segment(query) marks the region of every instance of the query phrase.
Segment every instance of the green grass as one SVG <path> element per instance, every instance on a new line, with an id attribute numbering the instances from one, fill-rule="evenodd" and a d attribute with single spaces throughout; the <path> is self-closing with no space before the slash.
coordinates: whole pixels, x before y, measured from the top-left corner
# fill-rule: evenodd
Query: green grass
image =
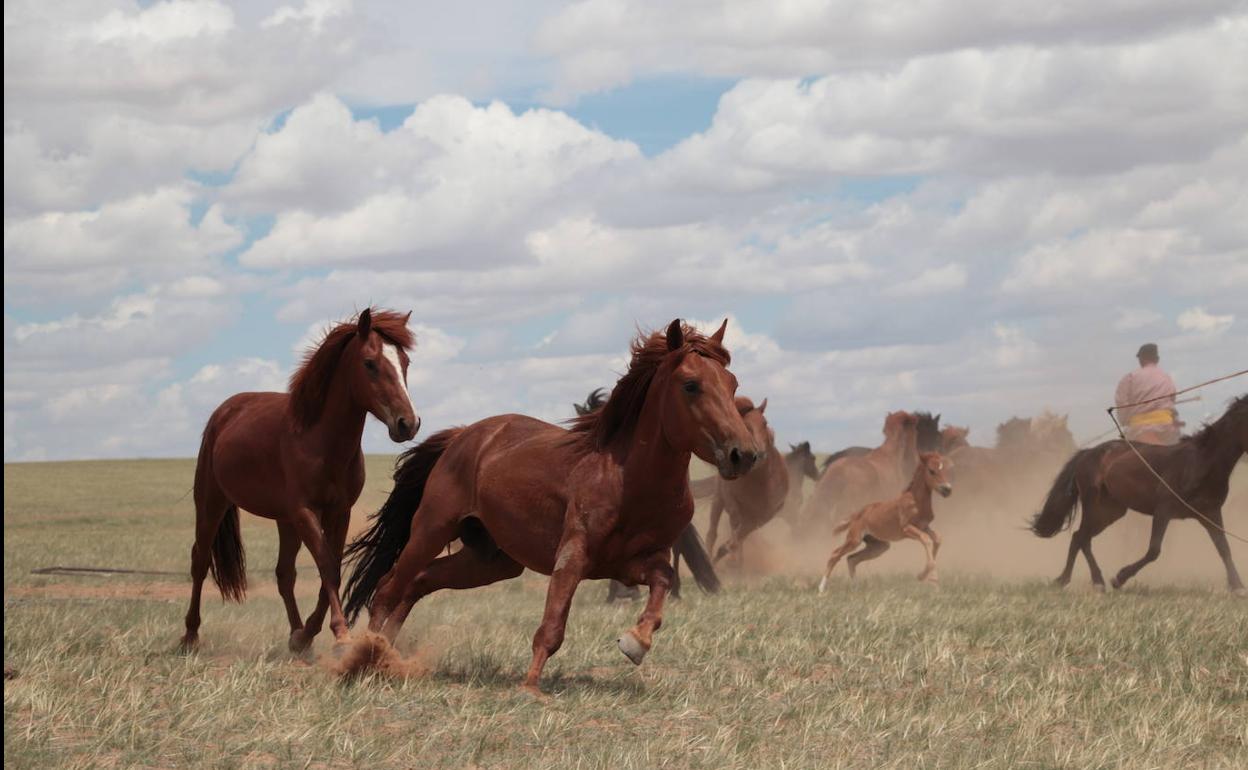
<path id="1" fill-rule="evenodd" d="M 1102 596 L 1081 587 L 1061 593 L 1037 578 L 996 579 L 946 569 L 938 592 L 903 575 L 874 574 L 850 586 L 842 573 L 828 596 L 817 597 L 808 574 L 731 582 L 729 593 L 672 603 L 647 663 L 634 669 L 612 643 L 634 621 L 640 605 L 602 607 L 603 586 L 586 583 L 578 595 L 564 647 L 547 668 L 548 701 L 537 702 L 517 692 L 544 597 L 544 578 L 533 576 L 469 593 L 436 595 L 418 605 L 405 627 L 399 647 L 432 665 L 429 675 L 397 682 L 374 677 L 343 685 L 315 660 L 296 659 L 285 651 L 285 617 L 271 583 L 277 536 L 271 523 L 243 518 L 253 596 L 244 605 L 221 605 L 209 591 L 199 655 L 174 654 L 190 583 L 187 579 L 34 576 L 30 568 L 59 563 L 186 570 L 192 532 L 189 460 L 10 465 L 5 467 L 5 661 L 21 672 L 5 686 L 5 767 L 575 767 L 584 768 L 1247 767 L 1248 759 L 1248 604 L 1208 583 L 1142 584 L 1127 592 Z M 389 458 L 370 458 L 369 483 L 357 512 L 373 509 L 384 495 Z M 303 555 L 298 593 L 305 614 L 311 607 L 316 575 Z"/>

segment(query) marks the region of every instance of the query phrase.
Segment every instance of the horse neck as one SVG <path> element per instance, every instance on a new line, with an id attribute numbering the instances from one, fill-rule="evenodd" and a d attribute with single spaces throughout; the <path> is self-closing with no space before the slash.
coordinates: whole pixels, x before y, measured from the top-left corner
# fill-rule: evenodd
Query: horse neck
<path id="1" fill-rule="evenodd" d="M 688 468 L 692 452 L 679 450 L 672 446 L 665 435 L 662 424 L 660 398 L 647 398 L 643 404 L 641 412 L 632 431 L 612 453 L 619 457 L 623 466 L 626 495 L 634 484 L 641 489 L 651 488 L 663 491 L 688 488 Z"/>
<path id="2" fill-rule="evenodd" d="M 919 509 L 920 517 L 932 515 L 932 491 L 926 482 L 924 476 L 925 468 L 920 467 L 915 473 L 907 489 L 914 499 Z"/>
<path id="3" fill-rule="evenodd" d="M 1197 447 L 1208 468 L 1208 474 L 1223 479 L 1228 479 L 1243 454 L 1243 450 L 1233 434 L 1234 425 L 1230 425 L 1229 420 L 1226 426 L 1216 425 L 1212 428 L 1213 432 L 1210 443 L 1203 447 Z"/>
<path id="4" fill-rule="evenodd" d="M 320 418 L 303 433 L 312 444 L 321 446 L 323 457 L 348 459 L 359 452 L 367 411 L 354 400 L 347 377 L 343 375 L 341 366 L 333 375 Z"/>

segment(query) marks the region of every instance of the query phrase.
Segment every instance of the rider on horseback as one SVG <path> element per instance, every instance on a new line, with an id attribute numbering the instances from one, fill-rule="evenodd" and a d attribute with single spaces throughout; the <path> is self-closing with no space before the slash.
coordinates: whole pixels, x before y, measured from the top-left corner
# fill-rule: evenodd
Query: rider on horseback
<path id="1" fill-rule="evenodd" d="M 1116 390 L 1115 402 L 1127 436 L 1132 441 L 1151 444 L 1170 445 L 1178 442 L 1182 423 L 1178 421 L 1174 395 L 1176 389 L 1172 379 L 1159 365 L 1159 354 L 1157 344 L 1147 343 L 1140 347 L 1136 355 L 1141 367 L 1126 374 L 1120 381 Z"/>

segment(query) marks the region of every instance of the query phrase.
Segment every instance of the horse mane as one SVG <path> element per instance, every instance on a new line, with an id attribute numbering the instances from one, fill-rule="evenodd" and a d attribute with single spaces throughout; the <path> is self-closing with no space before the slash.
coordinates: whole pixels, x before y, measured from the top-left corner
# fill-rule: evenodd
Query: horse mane
<path id="1" fill-rule="evenodd" d="M 933 416 L 930 412 L 921 411 L 912 413 L 918 418 L 917 429 L 917 448 L 921 451 L 934 451 L 940 449 L 941 439 L 939 422 L 940 415 Z"/>
<path id="2" fill-rule="evenodd" d="M 358 334 L 359 313 L 348 321 L 338 323 L 327 331 L 320 343 L 307 350 L 300 365 L 292 375 L 289 382 L 289 409 L 297 424 L 305 428 L 315 424 L 322 414 L 334 374 L 350 340 Z M 408 315 L 384 309 L 368 308 L 371 318 L 371 331 L 377 333 L 387 342 L 406 352 L 415 346 L 415 338 L 407 326 Z"/>
<path id="3" fill-rule="evenodd" d="M 578 415 L 586 415 L 599 409 L 606 403 L 606 396 L 603 388 L 599 387 L 591 391 L 584 403 L 575 403 L 574 408 Z"/>
<path id="4" fill-rule="evenodd" d="M 1031 420 L 1027 418 L 1013 417 L 997 426 L 997 448 L 1025 445 L 1031 434 Z"/>
<path id="5" fill-rule="evenodd" d="M 1235 419 L 1243 419 L 1248 420 L 1248 392 L 1232 399 L 1226 411 L 1218 418 L 1205 424 L 1197 433 L 1182 439 L 1183 442 L 1190 442 L 1201 448 L 1209 448 L 1215 443 L 1219 433 L 1225 424 Z"/>
<path id="6" fill-rule="evenodd" d="M 682 322 L 684 345 L 678 350 L 669 352 L 665 331 L 639 332 L 630 345 L 631 360 L 627 370 L 619 379 L 603 406 L 592 413 L 576 417 L 571 421 L 570 434 L 587 452 L 604 450 L 618 438 L 631 433 L 642 410 L 649 387 L 659 369 L 669 354 L 681 356 L 693 353 L 709 358 L 727 367 L 732 359 L 724 346 Z"/>
<path id="7" fill-rule="evenodd" d="M 750 398 L 743 396 L 737 396 L 734 400 L 734 404 L 740 416 L 744 417 L 756 408 L 755 405 Z"/>

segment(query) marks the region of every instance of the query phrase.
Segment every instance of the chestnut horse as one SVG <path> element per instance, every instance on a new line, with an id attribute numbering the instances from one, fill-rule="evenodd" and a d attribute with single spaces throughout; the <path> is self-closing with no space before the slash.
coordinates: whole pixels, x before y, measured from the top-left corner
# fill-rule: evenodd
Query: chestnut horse
<path id="1" fill-rule="evenodd" d="M 737 397 L 736 406 L 740 415 L 758 443 L 766 447 L 765 453 L 750 472 L 741 478 L 731 480 L 717 479 L 712 503 L 706 548 L 714 555 L 715 562 L 733 553 L 740 560 L 744 541 L 750 534 L 771 521 L 784 505 L 788 495 L 790 480 L 785 461 L 776 448 L 774 434 L 765 420 L 766 398 L 757 408 L 749 398 Z M 715 547 L 720 519 L 725 510 L 728 514 L 731 533 L 729 540 L 716 552 Z"/>
<path id="2" fill-rule="evenodd" d="M 670 594 L 673 598 L 680 598 L 680 561 L 683 555 L 698 585 L 705 593 L 716 593 L 722 588 L 710 558 L 703 545 L 695 527 L 691 523 L 673 545 L 673 583 Z M 610 580 L 605 603 L 610 604 L 618 600 L 640 599 L 641 595 L 640 587 L 636 585 L 628 586 L 616 580 Z M 595 388 L 589 395 L 584 403 L 573 403 L 577 416 L 585 416 L 603 408 L 607 399 L 603 388 Z"/>
<path id="3" fill-rule="evenodd" d="M 802 520 L 808 530 L 836 519 L 836 511 L 843 515 L 857 510 L 868 503 L 894 496 L 906 483 L 918 458 L 917 441 L 918 417 L 912 413 L 900 411 L 887 414 L 884 426 L 885 442 L 861 456 L 845 456 L 831 464 L 817 483 L 809 501 L 804 506 Z"/>
<path id="4" fill-rule="evenodd" d="M 939 424 L 941 417 L 940 413 L 933 416 L 930 412 L 920 411 L 912 413 L 919 419 L 916 429 L 918 451 L 940 451 L 942 444 L 942 432 Z M 872 451 L 870 447 L 852 446 L 827 455 L 821 463 L 821 468 L 825 471 L 833 463 L 845 457 L 861 457 Z"/>
<path id="5" fill-rule="evenodd" d="M 1229 478 L 1238 461 L 1248 452 L 1248 393 L 1235 399 L 1221 417 L 1195 434 L 1169 446 L 1134 443 L 1139 455 L 1123 440 L 1110 441 L 1075 453 L 1058 474 L 1040 512 L 1032 519 L 1031 530 L 1040 537 L 1051 537 L 1072 523 L 1077 505 L 1082 505 L 1082 521 L 1071 539 L 1066 565 L 1056 582 L 1062 586 L 1069 584 L 1077 554 L 1082 552 L 1089 566 L 1094 586 L 1104 591 L 1104 579 L 1090 548 L 1092 539 L 1131 509 L 1152 517 L 1152 531 L 1147 551 L 1141 559 L 1122 568 L 1112 580 L 1113 588 L 1120 588 L 1144 566 L 1158 558 L 1167 527 L 1171 519 L 1195 518 L 1207 531 L 1224 565 L 1229 589 L 1241 593 L 1245 587 L 1234 565 L 1223 525 L 1222 507 L 1229 493 Z M 1180 497 L 1202 514 L 1198 517 L 1155 477 L 1140 459 L 1141 455 Z"/>
<path id="6" fill-rule="evenodd" d="M 932 492 L 937 491 L 945 498 L 951 494 L 952 486 L 945 474 L 947 461 L 938 452 L 921 453 L 909 486 L 897 497 L 886 501 L 873 503 L 858 511 L 836 527 L 834 532 L 847 532 L 844 542 L 831 554 L 818 588 L 819 594 L 825 592 L 828 579 L 839 560 L 865 542 L 863 549 L 849 556 L 847 563 L 851 579 L 855 574 L 857 563 L 878 557 L 890 547 L 890 543 L 908 538 L 918 541 L 924 548 L 927 558 L 926 566 L 917 578 L 921 581 L 937 582 L 935 557 L 941 543 L 931 526 L 934 519 Z"/>
<path id="7" fill-rule="evenodd" d="M 277 522 L 280 549 L 275 575 L 290 625 L 289 647 L 296 652 L 307 648 L 320 629 L 328 607 L 333 635 L 340 641 L 348 631 L 337 596 L 342 555 L 351 509 L 363 487 L 365 475 L 361 438 L 368 413 L 385 423 L 394 442 L 410 441 L 420 426 L 406 387 L 408 353 L 415 342 L 406 324 L 410 315 L 365 309 L 356 319 L 334 326 L 317 348 L 310 350 L 290 381 L 289 393 L 240 393 L 223 402 L 211 415 L 204 431 L 195 474 L 196 538 L 191 551 L 193 586 L 181 647 L 192 650 L 198 641 L 202 584 L 210 570 L 224 598 L 241 602 L 246 590 L 245 561 L 239 526 L 239 508 Z M 294 596 L 295 560 L 302 545 L 310 550 L 322 580 L 317 606 L 303 624 Z"/>
<path id="8" fill-rule="evenodd" d="M 581 580 L 610 578 L 649 586 L 649 598 L 636 626 L 618 639 L 620 649 L 634 664 L 640 664 L 661 624 L 664 602 L 673 580 L 671 548 L 695 512 L 688 479 L 691 454 L 715 465 L 725 479 L 745 475 L 763 452 L 732 404 L 738 382 L 726 367 L 731 359 L 722 342 L 727 321 L 709 338 L 676 320 L 664 332 L 639 336 L 632 344 L 630 365 L 601 409 L 577 419 L 570 430 L 521 415 L 502 415 L 434 435 L 402 458 L 392 494 L 368 531 L 352 544 L 350 552 L 356 564 L 347 589 L 350 614 L 369 606 L 369 628 L 392 642 L 416 600 L 443 588 L 467 589 L 518 576 L 525 567 L 550 576 L 544 614 L 532 644 L 532 660 L 522 687 L 535 694 L 546 660 L 560 648 L 573 595 Z M 450 556 L 436 557 L 456 537 L 466 546 Z"/>

